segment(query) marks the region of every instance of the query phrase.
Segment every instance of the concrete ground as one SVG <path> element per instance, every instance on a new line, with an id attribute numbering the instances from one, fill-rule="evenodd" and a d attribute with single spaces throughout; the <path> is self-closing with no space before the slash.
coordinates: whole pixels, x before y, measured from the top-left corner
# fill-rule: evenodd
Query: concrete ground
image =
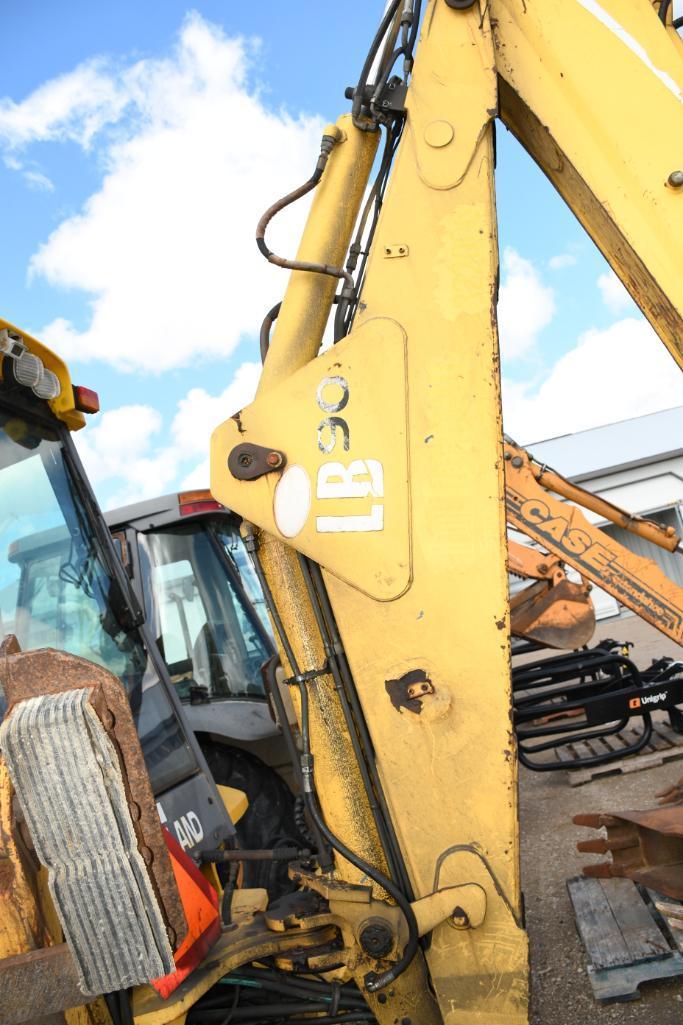
<path id="1" fill-rule="evenodd" d="M 596 833 L 572 825 L 574 813 L 651 807 L 656 804 L 655 794 L 683 775 L 683 760 L 641 772 L 609 777 L 577 787 L 569 787 L 565 772 L 539 774 L 520 768 L 520 796 L 522 844 L 522 875 L 531 948 L 532 1024 L 537 1025 L 590 1025 L 597 1023 L 641 1023 L 649 1025 L 680 1025 L 683 1018 L 683 978 L 643 984 L 640 1001 L 602 1006 L 594 1001 L 586 972 L 586 956 L 575 929 L 574 918 L 566 887 L 566 879 L 581 873 L 581 866 L 597 857 L 576 852 L 576 841 Z M 679 654 L 681 650 L 634 617 L 609 621 L 599 627 L 599 635 L 635 641 L 635 661 L 646 666 L 654 656 Z"/>
<path id="2" fill-rule="evenodd" d="M 650 665 L 653 659 L 668 656 L 679 659 L 683 657 L 683 652 L 679 645 L 642 620 L 633 615 L 626 615 L 621 618 L 612 618 L 599 621 L 590 644 L 592 646 L 602 639 L 611 638 L 618 640 L 628 640 L 633 642 L 632 656 L 639 667 L 644 668 Z"/>

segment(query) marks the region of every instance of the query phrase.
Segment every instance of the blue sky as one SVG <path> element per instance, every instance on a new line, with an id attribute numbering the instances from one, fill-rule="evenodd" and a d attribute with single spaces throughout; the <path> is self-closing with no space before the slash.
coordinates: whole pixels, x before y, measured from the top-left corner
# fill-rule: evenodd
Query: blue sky
<path id="1" fill-rule="evenodd" d="M 258 373 L 257 332 L 264 311 L 280 297 L 286 277 L 258 260 L 252 232 L 259 213 L 276 197 L 308 176 L 321 126 L 348 108 L 342 90 L 354 81 L 381 11 L 381 0 L 358 0 L 346 4 L 294 3 L 178 2 L 95 4 L 83 1 L 5 0 L 0 11 L 4 71 L 0 97 L 0 210 L 4 239 L 0 289 L 3 316 L 43 338 L 68 358 L 74 379 L 99 391 L 104 411 L 79 438 L 79 445 L 103 505 L 110 505 L 208 480 L 206 457 L 209 429 L 249 398 Z M 683 402 L 683 392 L 672 363 L 576 221 L 504 128 L 498 125 L 498 190 L 502 268 L 501 319 L 506 428 L 522 440 L 532 440 Z M 283 218 L 273 236 L 282 251 L 294 251 L 304 209 Z"/>

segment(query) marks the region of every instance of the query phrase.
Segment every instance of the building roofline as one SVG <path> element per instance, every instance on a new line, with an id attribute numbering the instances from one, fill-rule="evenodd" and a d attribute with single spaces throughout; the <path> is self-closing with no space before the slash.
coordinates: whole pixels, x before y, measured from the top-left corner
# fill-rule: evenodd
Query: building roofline
<path id="1" fill-rule="evenodd" d="M 526 449 L 531 448 L 533 445 L 544 444 L 590 433 L 595 431 L 620 425 L 620 424 L 633 422 L 656 416 L 679 409 L 683 409 L 682 404 L 678 404 L 634 417 L 624 417 L 618 420 L 610 421 L 577 431 L 571 431 L 558 435 L 542 438 L 537 438 L 533 441 L 528 442 L 521 446 Z M 683 453 L 683 447 L 679 450 Z"/>

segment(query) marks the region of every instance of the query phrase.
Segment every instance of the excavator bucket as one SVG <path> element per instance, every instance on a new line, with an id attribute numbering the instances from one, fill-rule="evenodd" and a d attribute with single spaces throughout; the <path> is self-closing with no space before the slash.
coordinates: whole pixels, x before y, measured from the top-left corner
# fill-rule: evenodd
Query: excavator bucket
<path id="1" fill-rule="evenodd" d="M 575 824 L 596 829 L 605 828 L 607 836 L 579 842 L 576 848 L 582 853 L 611 854 L 611 861 L 601 862 L 585 866 L 583 870 L 585 875 L 602 878 L 626 877 L 677 900 L 683 900 L 683 805 L 677 804 L 641 811 L 621 811 L 617 814 L 581 814 L 572 818 Z"/>
<path id="2" fill-rule="evenodd" d="M 660 805 L 668 805 L 680 802 L 683 802 L 683 777 L 676 783 L 664 790 L 657 793 L 656 795 Z"/>
<path id="3" fill-rule="evenodd" d="M 511 630 L 513 635 L 537 642 L 547 647 L 570 650 L 580 648 L 589 642 L 595 630 L 595 614 L 593 605 L 585 585 L 572 582 L 565 578 L 555 585 L 546 580 L 537 580 L 511 599 Z"/>
<path id="4" fill-rule="evenodd" d="M 173 952 L 188 932 L 187 921 L 153 797 L 128 699 L 120 681 L 105 669 L 76 656 L 50 649 L 21 652 L 13 637 L 3 650 L 2 680 L 9 708 L 0 728 L 0 747 L 27 829 L 24 839 L 47 872 L 47 883 L 71 956 L 64 950 L 65 963 L 84 997 L 126 989 L 175 972 Z M 6 1015 L 6 968 L 15 967 L 11 959 L 0 961 L 0 1021 L 25 1020 Z M 32 951 L 34 972 L 38 973 L 50 954 L 48 948 Z M 115 920 L 116 928 L 105 926 Z"/>

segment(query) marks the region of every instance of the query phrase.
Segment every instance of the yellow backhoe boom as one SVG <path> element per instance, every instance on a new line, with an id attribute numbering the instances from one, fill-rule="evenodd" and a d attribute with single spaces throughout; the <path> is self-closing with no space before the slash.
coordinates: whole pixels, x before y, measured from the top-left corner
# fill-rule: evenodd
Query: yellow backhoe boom
<path id="1" fill-rule="evenodd" d="M 302 767 L 310 802 L 333 849 L 338 878 L 353 886 L 371 880 L 374 900 L 386 899 L 386 872 L 402 890 L 406 932 L 384 962 L 372 969 L 362 942 L 355 972 L 380 1023 L 509 1024 L 527 1022 L 527 949 L 519 881 L 516 762 L 511 732 L 504 487 L 496 315 L 497 270 L 493 121 L 499 114 L 554 183 L 644 310 L 676 360 L 683 363 L 683 191 L 680 187 L 683 61 L 677 36 L 646 0 L 625 5 L 617 0 L 430 0 L 404 105 L 405 125 L 374 234 L 351 332 L 318 356 L 336 277 L 345 278 L 338 296 L 343 310 L 354 290 L 342 262 L 368 178 L 385 93 L 366 84 L 354 92 L 354 113 L 326 132 L 321 154 L 329 154 L 304 235 L 292 274 L 255 402 L 216 430 L 212 444 L 212 491 L 219 500 L 242 513 L 280 622 L 282 654 L 295 690 L 307 743 Z M 340 652 L 371 749 L 379 816 L 358 771 L 329 650 Z M 484 917 L 463 904 L 433 925 L 429 946 L 417 947 L 411 915 L 419 903 L 466 886 L 484 895 Z M 404 4 L 387 7 L 397 33 Z M 262 222 L 258 247 L 275 263 L 264 239 Z M 334 623 L 335 649 L 321 625 Z"/>

